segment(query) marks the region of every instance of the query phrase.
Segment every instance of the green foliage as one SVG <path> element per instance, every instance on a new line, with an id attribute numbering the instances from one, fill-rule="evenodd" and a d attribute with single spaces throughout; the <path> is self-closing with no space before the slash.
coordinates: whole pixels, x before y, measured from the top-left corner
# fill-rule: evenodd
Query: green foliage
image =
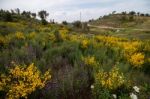
<path id="1" fill-rule="evenodd" d="M 79 33 L 75 32 L 67 27 L 69 25 L 62 25 L 46 23 L 45 25 L 40 24 L 43 21 L 39 21 L 33 18 L 37 15 L 25 11 L 21 13 L 17 11 L 11 12 L 13 22 L 5 22 L 4 17 L 0 17 L 0 73 L 7 74 L 9 71 L 9 67 L 12 67 L 12 63 L 22 64 L 26 64 L 35 63 L 35 67 L 39 69 L 42 74 L 50 68 L 52 77 L 50 82 L 42 89 L 36 90 L 27 97 L 30 99 L 44 98 L 63 99 L 71 99 L 69 98 L 78 99 L 108 99 L 113 98 L 112 94 L 116 94 L 118 99 L 128 99 L 131 92 L 133 92 L 133 86 L 137 85 L 141 88 L 140 93 L 137 95 L 143 99 L 149 97 L 149 73 L 149 64 L 150 60 L 149 57 L 150 45 L 149 41 L 145 40 L 139 40 L 117 37 L 116 34 L 129 35 L 128 32 L 137 32 L 130 30 L 122 30 L 118 33 L 114 30 L 108 30 L 102 29 L 98 32 L 97 28 L 91 28 L 97 30 L 96 34 L 102 32 L 102 35 Z M 75 28 L 83 28 L 87 29 L 86 25 L 85 23 L 85 27 L 82 27 L 84 23 L 78 22 L 74 23 Z M 42 12 L 41 18 L 46 21 L 47 12 Z M 128 24 L 129 17 L 126 12 L 126 20 L 122 22 L 122 24 L 126 23 Z M 0 92 L 0 97 L 3 98 L 6 93 Z M 111 16 L 106 16 L 105 19 L 110 18 L 114 18 L 115 14 Z M 1 11 L 0 13 L 6 13 L 5 11 Z M 110 84 L 108 87 L 106 84 Z M 111 84 L 108 83 L 110 80 Z M 102 84 L 103 81 L 105 84 Z M 13 21 L 18 20 L 15 22 Z"/>
<path id="2" fill-rule="evenodd" d="M 49 23 L 44 19 L 41 20 L 43 25 L 47 25 Z"/>
<path id="3" fill-rule="evenodd" d="M 63 21 L 62 24 L 67 25 L 68 24 L 67 21 Z"/>
<path id="4" fill-rule="evenodd" d="M 82 23 L 79 21 L 75 21 L 73 24 L 75 28 L 81 28 L 82 27 Z"/>

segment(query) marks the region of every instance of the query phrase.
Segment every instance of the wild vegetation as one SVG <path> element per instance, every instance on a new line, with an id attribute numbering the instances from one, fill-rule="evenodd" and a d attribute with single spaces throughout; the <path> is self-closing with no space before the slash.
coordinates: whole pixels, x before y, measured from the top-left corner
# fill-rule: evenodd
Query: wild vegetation
<path id="1" fill-rule="evenodd" d="M 22 14 L 19 9 L 14 10 L 10 11 L 1 10 L 0 13 L 0 98 L 5 99 L 5 98 L 12 99 L 28 98 L 31 99 L 77 99 L 129 99 L 132 97 L 137 97 L 140 99 L 148 99 L 150 95 L 150 52 L 150 40 L 139 36 L 139 38 L 127 36 L 121 36 L 116 34 L 115 35 L 116 31 L 108 29 L 99 29 L 100 31 L 92 31 L 93 27 L 88 27 L 87 23 L 83 23 L 79 22 L 69 23 L 65 21 L 61 24 L 56 24 L 47 22 L 46 18 L 49 14 L 43 10 L 38 13 L 41 18 L 41 21 L 36 18 L 36 14 L 27 11 L 23 11 Z M 148 36 L 150 31 L 141 31 L 135 30 L 143 34 L 146 32 Z M 144 19 L 148 20 L 149 16 L 142 16 Z M 123 31 L 119 31 L 119 32 L 123 34 Z M 120 17 L 124 17 L 121 14 Z"/>

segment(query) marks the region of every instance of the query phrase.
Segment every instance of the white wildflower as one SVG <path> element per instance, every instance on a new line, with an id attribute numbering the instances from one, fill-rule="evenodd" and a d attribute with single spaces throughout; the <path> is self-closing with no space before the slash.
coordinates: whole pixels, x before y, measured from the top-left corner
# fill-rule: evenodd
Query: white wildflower
<path id="1" fill-rule="evenodd" d="M 116 94 L 112 94 L 113 98 L 116 99 L 117 99 L 117 95 Z"/>
<path id="2" fill-rule="evenodd" d="M 134 86 L 133 89 L 137 92 L 139 93 L 140 88 L 139 88 L 136 86 Z"/>
<path id="3" fill-rule="evenodd" d="M 130 96 L 131 99 L 138 99 L 137 95 L 136 95 L 133 93 L 131 93 Z"/>
<path id="4" fill-rule="evenodd" d="M 91 85 L 91 89 L 94 89 L 94 85 Z"/>

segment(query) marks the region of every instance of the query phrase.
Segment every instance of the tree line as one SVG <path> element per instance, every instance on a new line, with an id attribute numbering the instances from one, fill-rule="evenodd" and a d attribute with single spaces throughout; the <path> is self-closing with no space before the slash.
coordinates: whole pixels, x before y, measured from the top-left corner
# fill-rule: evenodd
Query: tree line
<path id="1" fill-rule="evenodd" d="M 46 20 L 49 15 L 49 13 L 47 11 L 43 10 L 42 10 L 37 13 L 33 13 L 30 11 L 23 11 L 21 12 L 19 8 L 15 8 L 17 9 L 12 10 L 14 9 L 8 10 L 6 10 L 0 9 L 0 21 L 13 22 L 14 20 L 14 22 L 19 20 L 17 19 L 23 19 L 21 18 L 28 19 L 36 19 L 38 15 L 39 18 L 40 17 L 42 24 L 45 25 L 48 23 L 47 20 Z"/>

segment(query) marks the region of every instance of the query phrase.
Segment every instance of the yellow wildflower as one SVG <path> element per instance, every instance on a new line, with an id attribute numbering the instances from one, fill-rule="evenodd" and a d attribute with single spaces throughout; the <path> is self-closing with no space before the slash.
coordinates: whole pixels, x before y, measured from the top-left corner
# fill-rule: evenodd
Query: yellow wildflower
<path id="1" fill-rule="evenodd" d="M 136 67 L 140 67 L 144 62 L 144 55 L 141 53 L 136 53 L 132 55 L 130 59 L 130 62 Z"/>
<path id="2" fill-rule="evenodd" d="M 82 59 L 86 65 L 96 65 L 96 61 L 94 56 L 89 56 L 87 57 L 82 57 Z"/>
<path id="3" fill-rule="evenodd" d="M 33 39 L 36 35 L 36 33 L 35 32 L 31 32 L 28 36 L 29 39 Z"/>
<path id="4" fill-rule="evenodd" d="M 47 79 L 48 81 L 51 77 L 49 73 L 49 71 L 47 71 L 43 76 L 34 64 L 33 63 L 31 64 L 27 67 L 22 67 L 17 65 L 15 68 L 11 69 L 10 68 L 9 75 L 5 76 L 6 75 L 1 75 L 0 88 L 0 90 L 2 90 L 6 92 L 8 94 L 6 94 L 8 99 L 18 99 L 22 97 L 27 98 L 28 94 L 29 94 L 36 90 L 36 88 L 43 88 L 45 86 Z"/>
<path id="5" fill-rule="evenodd" d="M 109 72 L 100 71 L 100 72 L 96 74 L 96 83 L 100 84 L 101 86 L 102 84 L 102 87 L 110 89 L 115 89 L 119 87 L 125 83 L 125 81 L 123 73 L 119 72 L 119 69 L 116 67 L 115 67 Z"/>
<path id="6" fill-rule="evenodd" d="M 84 39 L 81 43 L 81 47 L 84 48 L 88 48 L 89 42 L 88 40 Z"/>
<path id="7" fill-rule="evenodd" d="M 25 37 L 23 33 L 21 32 L 17 32 L 15 35 L 17 39 L 25 39 Z"/>

